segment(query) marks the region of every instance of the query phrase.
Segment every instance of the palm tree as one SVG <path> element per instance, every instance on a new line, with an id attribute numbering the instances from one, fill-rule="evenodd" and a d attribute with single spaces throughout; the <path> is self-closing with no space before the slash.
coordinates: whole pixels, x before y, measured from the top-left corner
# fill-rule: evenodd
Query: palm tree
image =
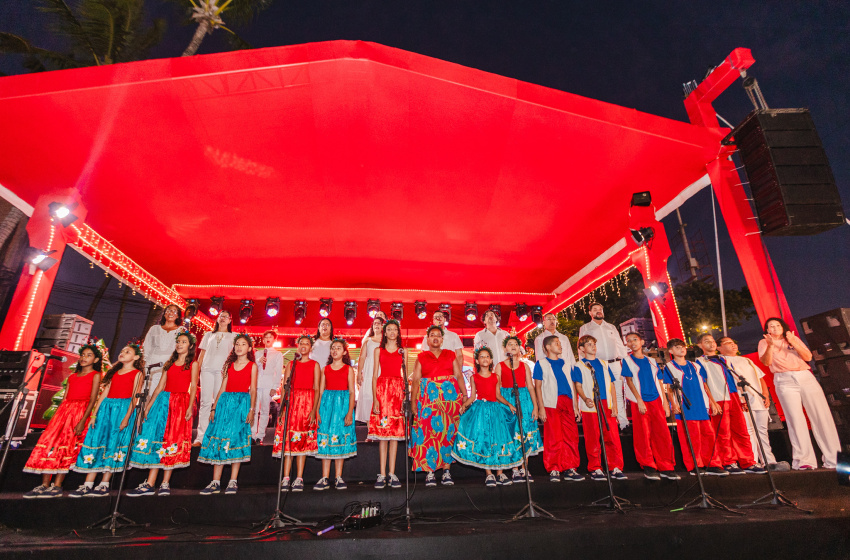
<path id="1" fill-rule="evenodd" d="M 149 24 L 145 20 L 145 0 L 80 0 L 71 7 L 66 0 L 38 0 L 37 10 L 50 16 L 52 21 L 52 32 L 65 40 L 66 44 L 62 52 L 38 47 L 25 38 L 11 33 L 0 32 L 0 53 L 24 55 L 24 66 L 33 72 L 135 61 L 146 58 L 149 49 L 161 40 L 165 25 L 164 20 L 158 19 Z"/>
<path id="2" fill-rule="evenodd" d="M 222 14 L 227 13 L 228 21 L 237 24 L 249 23 L 256 13 L 268 7 L 272 0 L 189 0 L 191 4 L 191 19 L 198 24 L 191 42 L 183 53 L 183 56 L 190 56 L 196 53 L 204 37 L 217 28 L 222 28 L 235 37 L 235 33 L 225 26 Z M 237 36 L 236 41 L 241 42 Z"/>

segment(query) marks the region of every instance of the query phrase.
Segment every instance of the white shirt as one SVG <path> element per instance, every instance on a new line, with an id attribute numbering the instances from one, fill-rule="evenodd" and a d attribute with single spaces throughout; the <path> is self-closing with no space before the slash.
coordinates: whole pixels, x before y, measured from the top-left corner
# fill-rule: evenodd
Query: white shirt
<path id="1" fill-rule="evenodd" d="M 746 388 L 749 397 L 750 407 L 755 411 L 762 410 L 766 410 L 762 398 L 757 395 L 754 390 L 763 393 L 760 380 L 765 376 L 764 372 L 748 358 L 741 356 L 726 356 L 725 358 L 737 374 L 753 386 Z M 741 392 L 739 386 L 739 393 Z"/>
<path id="2" fill-rule="evenodd" d="M 600 325 L 593 321 L 580 326 L 579 336 L 590 335 L 596 338 L 597 354 L 597 359 L 608 361 L 618 359 L 616 358 L 625 359 L 628 355 L 628 351 L 623 342 L 620 333 L 614 325 L 603 321 Z"/>
<path id="3" fill-rule="evenodd" d="M 200 349 L 205 351 L 202 367 L 203 370 L 217 373 L 221 373 L 223 366 L 233 347 L 234 341 L 237 333 L 219 332 L 215 333 L 210 332 L 205 333 L 200 345 Z"/>
<path id="4" fill-rule="evenodd" d="M 552 333 L 544 329 L 534 340 L 535 356 L 535 360 L 538 362 L 547 356 L 543 347 L 543 340 L 549 336 L 554 335 L 558 337 L 561 343 L 563 352 L 560 358 L 564 360 L 566 365 L 570 366 L 570 370 L 577 363 L 568 337 L 559 332 Z M 568 380 L 571 378 L 568 374 Z"/>
<path id="5" fill-rule="evenodd" d="M 283 354 L 277 350 L 264 348 L 255 352 L 255 357 L 258 370 L 258 375 L 257 386 L 267 389 L 276 388 L 280 386 L 283 368 Z M 268 352 L 265 367 L 263 367 L 263 358 L 266 354 Z"/>
<path id="6" fill-rule="evenodd" d="M 165 363 L 172 355 L 175 349 L 178 328 L 169 332 L 159 325 L 154 325 L 149 330 L 144 340 L 143 347 L 143 351 L 146 364 Z"/>
<path id="7" fill-rule="evenodd" d="M 309 358 L 319 363 L 321 372 L 323 371 L 327 364 L 330 353 L 330 348 L 333 340 L 326 340 L 319 339 L 314 342 Z"/>
<path id="8" fill-rule="evenodd" d="M 510 334 L 506 331 L 497 328 L 495 335 L 485 328 L 477 333 L 474 338 L 474 343 L 473 345 L 476 350 L 483 346 L 487 346 L 492 352 L 495 365 L 502 362 L 505 358 L 503 342 Z"/>
<path id="9" fill-rule="evenodd" d="M 450 331 L 444 327 L 442 327 L 443 335 L 443 342 L 440 348 L 443 350 L 451 350 L 449 351 L 463 350 L 463 345 L 460 338 L 457 334 Z M 423 351 L 429 350 L 427 339 L 427 332 L 426 335 L 423 339 L 421 349 Z"/>
<path id="10" fill-rule="evenodd" d="M 701 365 L 705 368 L 708 378 L 707 382 L 713 398 L 717 402 L 728 401 L 730 398 L 730 394 L 723 368 L 719 365 L 708 360 L 704 355 L 696 359 L 697 364 Z"/>

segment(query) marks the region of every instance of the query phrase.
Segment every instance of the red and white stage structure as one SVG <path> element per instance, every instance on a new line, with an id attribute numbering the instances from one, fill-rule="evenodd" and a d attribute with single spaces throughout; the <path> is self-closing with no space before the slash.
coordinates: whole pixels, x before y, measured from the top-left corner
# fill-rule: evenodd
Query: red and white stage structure
<path id="1" fill-rule="evenodd" d="M 320 297 L 334 299 L 331 316 L 338 331 L 358 340 L 370 323 L 365 302 L 377 298 L 388 313 L 392 302 L 403 303 L 405 336 L 415 344 L 439 304 L 452 304 L 452 327 L 469 336 L 482 326 L 463 317 L 464 303 L 477 302 L 480 314 L 491 304 L 503 305 L 502 326 L 525 333 L 535 325 L 512 312 L 516 303 L 542 307 L 543 312 L 560 310 L 634 265 L 647 283 L 666 283 L 672 290 L 650 302 L 659 345 L 683 334 L 666 265 L 671 252 L 660 220 L 700 189 L 712 184 L 760 318 L 791 315 L 731 157 L 734 148 L 720 143 L 730 130 L 719 125 L 711 102 L 755 62 L 748 49 L 737 48 L 684 100 L 691 123 L 680 122 L 372 43 L 336 41 L 7 77 L 0 79 L 0 180 L 5 197 L 27 213 L 30 244 L 59 258 L 69 245 L 161 306 L 197 297 L 205 310 L 212 296 L 225 296 L 225 307 L 237 316 L 239 299 L 254 299 L 257 305 L 247 330 L 258 333 L 273 325 L 285 336 L 316 329 Z M 0 348 L 30 349 L 57 271 L 25 267 L 0 335 Z M 79 219 L 66 226 L 49 215 L 50 203 L 67 205 Z M 653 227 L 654 241 L 639 247 L 630 231 Z M 653 206 L 629 208 L 632 194 L 649 190 Z M 343 319 L 344 301 L 357 301 L 357 319 L 348 327 Z M 280 313 L 272 320 L 264 315 L 267 297 L 280 297 Z M 304 324 L 294 324 L 293 301 L 308 302 Z M 427 301 L 428 319 L 414 314 L 415 301 Z M 213 324 L 202 312 L 194 319 L 204 329 Z"/>

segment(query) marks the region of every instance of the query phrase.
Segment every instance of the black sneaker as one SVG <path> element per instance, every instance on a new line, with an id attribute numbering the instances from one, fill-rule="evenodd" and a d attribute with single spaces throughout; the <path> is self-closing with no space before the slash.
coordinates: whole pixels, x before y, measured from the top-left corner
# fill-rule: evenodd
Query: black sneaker
<path id="1" fill-rule="evenodd" d="M 303 478 L 296 478 L 291 487 L 292 492 L 302 492 L 304 488 Z"/>
<path id="2" fill-rule="evenodd" d="M 721 467 L 708 467 L 704 471 L 706 475 L 711 476 L 715 476 L 724 477 L 729 476 L 729 473 Z"/>
<path id="3" fill-rule="evenodd" d="M 427 487 L 436 487 L 437 483 L 435 475 L 433 472 L 428 472 L 427 476 L 426 474 L 425 485 Z"/>
<path id="4" fill-rule="evenodd" d="M 644 467 L 644 475 L 646 479 L 651 480 L 660 480 L 659 472 L 655 468 L 651 467 Z"/>
<path id="5" fill-rule="evenodd" d="M 86 497 L 93 492 L 93 487 L 88 486 L 84 484 L 68 494 L 69 498 L 77 498 Z"/>
<path id="6" fill-rule="evenodd" d="M 128 497 L 151 496 L 155 495 L 156 493 L 155 489 L 145 481 L 136 488 L 128 491 L 126 494 Z"/>
<path id="7" fill-rule="evenodd" d="M 342 478 L 343 477 L 336 477 L 335 482 L 335 489 L 338 490 L 345 490 L 347 489 L 347 485 Z"/>
<path id="8" fill-rule="evenodd" d="M 503 486 L 508 486 L 513 484 L 513 481 L 509 478 L 503 473 L 503 474 L 498 475 L 497 480 L 498 485 Z"/>
<path id="9" fill-rule="evenodd" d="M 616 468 L 611 471 L 611 477 L 615 480 L 628 480 L 628 477 L 618 468 Z"/>
<path id="10" fill-rule="evenodd" d="M 519 483 L 524 482 L 524 478 L 521 473 L 519 469 L 514 469 L 512 473 L 512 481 L 515 483 Z"/>
<path id="11" fill-rule="evenodd" d="M 746 474 L 736 463 L 732 463 L 732 464 L 724 466 L 724 470 L 731 475 L 737 475 Z"/>
<path id="12" fill-rule="evenodd" d="M 444 470 L 443 475 L 441 479 L 441 484 L 447 486 L 453 486 L 454 484 L 450 473 L 448 470 Z"/>
<path id="13" fill-rule="evenodd" d="M 694 470 L 689 471 L 689 475 L 692 476 L 696 476 L 698 470 L 700 475 L 705 475 L 706 473 L 705 469 L 692 469 Z"/>
<path id="14" fill-rule="evenodd" d="M 230 494 L 228 495 L 236 494 L 238 491 L 238 484 L 236 480 L 230 480 L 228 485 L 225 490 L 225 494 Z"/>
<path id="15" fill-rule="evenodd" d="M 161 485 L 157 493 L 157 496 L 170 496 L 171 494 L 170 484 L 168 483 L 161 483 Z"/>
<path id="16" fill-rule="evenodd" d="M 576 469 L 570 469 L 562 473 L 564 481 L 573 482 L 584 481 L 585 477 L 577 473 Z"/>
<path id="17" fill-rule="evenodd" d="M 44 485 L 39 485 L 32 490 L 24 494 L 23 493 L 23 498 L 27 499 L 40 498 L 48 489 L 48 487 Z"/>
<path id="18" fill-rule="evenodd" d="M 485 486 L 490 488 L 494 488 L 498 485 L 496 479 L 494 475 L 491 474 L 486 476 L 485 481 Z"/>
<path id="19" fill-rule="evenodd" d="M 384 489 L 386 486 L 386 481 L 385 476 L 379 474 L 375 483 L 374 486 L 375 489 Z"/>
<path id="20" fill-rule="evenodd" d="M 590 476 L 591 480 L 596 481 L 607 481 L 607 479 L 604 473 L 601 469 L 596 469 L 590 473 Z"/>
<path id="21" fill-rule="evenodd" d="M 200 491 L 200 495 L 209 495 L 216 494 L 220 493 L 221 489 L 220 487 L 220 483 L 216 481 L 212 481 L 209 485 Z"/>
<path id="22" fill-rule="evenodd" d="M 664 471 L 660 471 L 659 475 L 663 478 L 670 480 L 680 480 L 681 478 L 675 471 L 671 470 L 666 470 Z"/>
<path id="23" fill-rule="evenodd" d="M 753 465 L 743 470 L 745 473 L 750 474 L 766 474 L 767 470 L 757 465 Z"/>
<path id="24" fill-rule="evenodd" d="M 561 476 L 559 471 L 555 470 L 554 470 L 549 473 L 550 478 L 550 482 L 561 482 Z"/>
<path id="25" fill-rule="evenodd" d="M 390 488 L 397 489 L 401 488 L 403 486 L 402 485 L 398 477 L 394 474 L 390 474 L 389 477 L 389 484 Z"/>
<path id="26" fill-rule="evenodd" d="M 110 491 L 110 487 L 108 483 L 102 483 L 92 489 L 92 491 L 85 497 L 103 497 L 108 496 Z"/>

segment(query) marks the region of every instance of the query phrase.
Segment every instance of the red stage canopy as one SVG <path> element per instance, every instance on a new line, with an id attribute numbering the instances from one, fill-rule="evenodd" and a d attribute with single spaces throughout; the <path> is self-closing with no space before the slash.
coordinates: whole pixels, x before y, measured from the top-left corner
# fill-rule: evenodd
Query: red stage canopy
<path id="1" fill-rule="evenodd" d="M 440 301 L 544 304 L 571 287 L 564 284 L 605 253 L 626 255 L 624 247 L 611 251 L 627 234 L 630 194 L 650 189 L 656 208 L 663 208 L 706 173 L 706 163 L 716 159 L 725 130 L 690 125 L 372 43 L 337 41 L 0 78 L 0 183 L 30 204 L 50 189 L 77 187 L 88 212 L 86 223 L 167 285 L 176 284 L 183 297 L 231 296 L 345 297 Z"/>

